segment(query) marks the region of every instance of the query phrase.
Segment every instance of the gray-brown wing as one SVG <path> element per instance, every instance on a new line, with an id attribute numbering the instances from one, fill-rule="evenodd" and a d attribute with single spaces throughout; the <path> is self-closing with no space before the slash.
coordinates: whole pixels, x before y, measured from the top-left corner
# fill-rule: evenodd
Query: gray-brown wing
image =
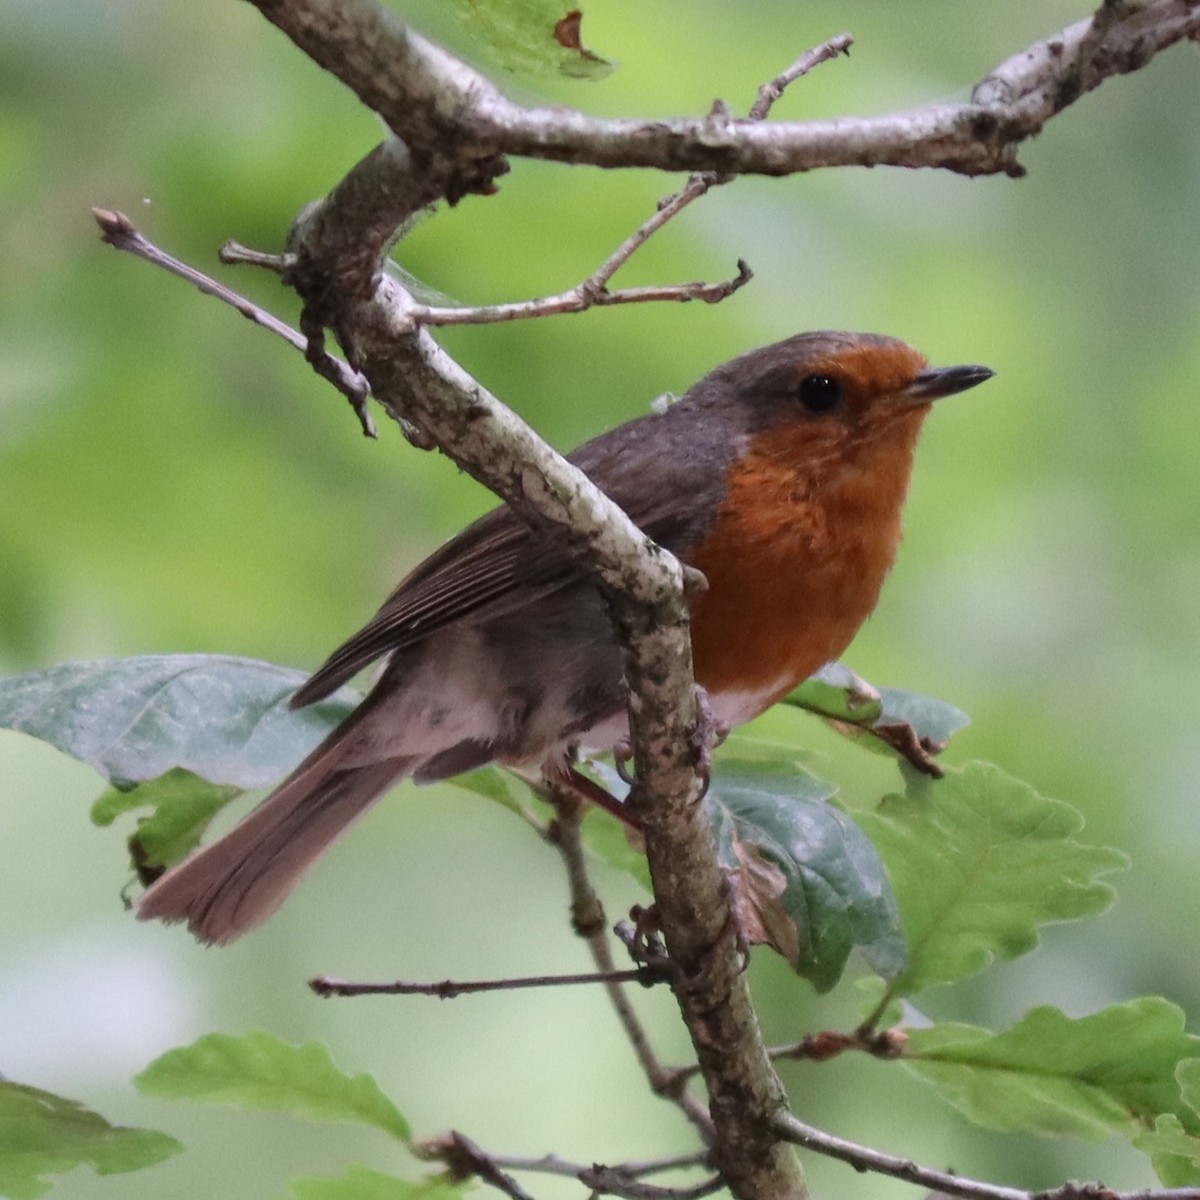
<path id="1" fill-rule="evenodd" d="M 430 556 L 400 583 L 368 624 L 334 652 L 291 700 L 295 708 L 320 700 L 378 657 L 421 641 L 434 632 L 462 620 L 481 621 L 535 605 L 546 596 L 579 582 L 580 575 L 566 554 L 551 541 L 533 532 L 504 507 L 487 513 Z M 688 423 L 647 415 L 581 446 L 569 457 L 592 477 L 653 540 L 681 554 L 701 531 L 699 515 L 713 510 L 723 471 L 714 459 L 728 456 L 728 436 L 707 447 L 671 445 L 673 435 Z M 659 452 L 649 453 L 646 436 L 652 423 Z"/>
<path id="2" fill-rule="evenodd" d="M 484 617 L 513 603 L 529 602 L 569 581 L 564 572 L 550 570 L 540 586 L 529 583 L 524 594 L 516 586 L 521 579 L 528 580 L 538 558 L 529 530 L 502 508 L 485 515 L 435 552 L 398 585 L 369 623 L 338 648 L 293 697 L 291 707 L 302 707 L 324 697 L 381 656 L 417 642 L 453 622 L 470 617 Z"/>

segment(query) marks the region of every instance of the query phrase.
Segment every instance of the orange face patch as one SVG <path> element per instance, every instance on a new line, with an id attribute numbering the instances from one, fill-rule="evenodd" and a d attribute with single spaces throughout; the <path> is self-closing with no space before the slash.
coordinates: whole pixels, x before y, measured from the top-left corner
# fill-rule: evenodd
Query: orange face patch
<path id="1" fill-rule="evenodd" d="M 812 358 L 797 366 L 797 378 L 810 374 L 828 374 L 842 380 L 849 396 L 868 401 L 872 398 L 898 394 L 904 390 L 928 364 L 928 359 L 911 347 L 899 342 L 894 342 L 884 346 L 870 345 L 853 346 L 824 357 Z"/>

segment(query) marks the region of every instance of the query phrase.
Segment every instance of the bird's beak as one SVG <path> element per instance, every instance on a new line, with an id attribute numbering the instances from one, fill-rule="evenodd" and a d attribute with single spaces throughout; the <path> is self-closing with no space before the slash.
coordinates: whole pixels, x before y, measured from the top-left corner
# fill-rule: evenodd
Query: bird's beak
<path id="1" fill-rule="evenodd" d="M 928 367 L 906 388 L 904 394 L 915 404 L 927 404 L 932 400 L 941 400 L 942 396 L 952 396 L 961 391 L 965 391 L 991 378 L 996 372 L 989 367 L 969 366 L 965 367 Z"/>
<path id="2" fill-rule="evenodd" d="M 990 369 L 980 365 L 963 365 L 943 368 L 929 368 L 919 373 L 903 394 L 916 403 L 925 403 L 970 389 L 992 377 L 995 373 Z"/>

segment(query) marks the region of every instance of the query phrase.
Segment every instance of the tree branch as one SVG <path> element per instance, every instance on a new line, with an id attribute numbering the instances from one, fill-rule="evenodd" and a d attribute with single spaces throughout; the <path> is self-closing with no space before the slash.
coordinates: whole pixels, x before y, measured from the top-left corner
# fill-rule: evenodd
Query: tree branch
<path id="1" fill-rule="evenodd" d="M 879 1031 L 863 1028 L 850 1033 L 823 1031 L 808 1035 L 796 1042 L 785 1045 L 768 1047 L 767 1053 L 773 1062 L 794 1060 L 820 1062 L 827 1061 L 849 1051 L 858 1051 L 880 1059 L 891 1060 L 901 1057 L 908 1038 L 903 1030 L 896 1028 Z M 688 1078 L 700 1072 L 698 1063 L 672 1069 L 672 1075 Z"/>
<path id="2" fill-rule="evenodd" d="M 144 237 L 123 213 L 93 207 L 92 212 L 105 242 L 114 248 L 140 258 L 191 284 L 201 292 L 220 300 L 259 326 L 275 334 L 303 353 L 307 352 L 309 340 L 279 319 L 199 270 L 171 256 Z M 326 355 L 322 376 L 347 398 L 358 417 L 365 435 L 374 438 L 378 435 L 366 403 L 371 391 L 365 378 L 336 357 Z"/>
<path id="3" fill-rule="evenodd" d="M 859 1171 L 872 1171 L 931 1189 L 935 1193 L 971 1200 L 1200 1200 L 1200 1188 L 1148 1189 L 1129 1192 L 1118 1192 L 1099 1184 L 1068 1183 L 1056 1189 L 1035 1192 L 968 1178 L 922 1166 L 906 1159 L 884 1153 L 819 1130 L 803 1122 L 790 1113 L 778 1113 L 774 1123 L 780 1134 L 796 1145 L 847 1163 Z"/>
<path id="4" fill-rule="evenodd" d="M 613 1195 L 630 1200 L 698 1200 L 719 1190 L 725 1185 L 721 1176 L 715 1175 L 691 1186 L 670 1187 L 645 1182 L 645 1176 L 663 1171 L 704 1165 L 708 1155 L 692 1155 L 639 1164 L 631 1163 L 614 1165 L 571 1163 L 552 1154 L 536 1159 L 491 1154 L 456 1130 L 421 1144 L 418 1152 L 424 1157 L 444 1161 L 460 1178 L 474 1175 L 514 1197 L 526 1195 L 507 1172 L 512 1171 L 547 1174 L 576 1179 L 590 1189 L 593 1195 Z"/>
<path id="5" fill-rule="evenodd" d="M 603 267 L 580 284 L 558 295 L 525 301 L 479 307 L 451 307 L 413 306 L 411 317 L 422 325 L 437 326 L 496 323 L 581 312 L 594 307 L 661 301 L 684 302 L 698 300 L 707 303 L 716 303 L 726 299 L 751 280 L 752 273 L 744 261 L 738 260 L 738 275 L 721 283 L 691 282 L 682 284 L 622 289 L 610 291 L 602 281 Z"/>
<path id="6" fill-rule="evenodd" d="M 421 1153 L 426 1157 L 439 1159 L 448 1165 L 456 1177 L 463 1179 L 475 1176 L 506 1194 L 513 1200 L 533 1200 L 528 1193 L 474 1142 L 457 1132 L 452 1132 L 446 1137 L 425 1143 L 421 1148 Z"/>
<path id="7" fill-rule="evenodd" d="M 369 0 L 254 0 L 261 11 L 302 49 L 354 91 L 412 150 L 465 163 L 484 155 L 509 154 L 610 167 L 648 167 L 669 170 L 780 174 L 844 165 L 938 167 L 968 174 L 1023 173 L 1015 153 L 1020 143 L 1039 132 L 1048 120 L 1107 78 L 1139 69 L 1165 47 L 1200 34 L 1200 5 L 1174 0 L 1104 5 L 1097 14 L 1044 39 L 991 70 L 966 104 L 940 104 L 878 117 L 778 123 L 690 118 L 652 120 L 594 118 L 570 109 L 525 107 L 508 100 L 482 75 L 426 41 Z"/>
<path id="8" fill-rule="evenodd" d="M 633 1178 L 640 1178 L 669 1171 L 710 1165 L 710 1153 L 705 1151 L 639 1162 L 624 1162 L 605 1169 L 619 1172 Z M 585 1168 L 580 1164 L 568 1162 L 553 1154 L 548 1154 L 537 1158 L 502 1155 L 490 1155 L 497 1164 L 510 1170 L 578 1177 L 578 1172 Z"/>
<path id="9" fill-rule="evenodd" d="M 320 997 L 357 997 L 369 995 L 413 995 L 432 996 L 442 999 L 454 999 L 460 996 L 498 991 L 546 988 L 600 983 L 609 986 L 632 982 L 645 985 L 664 981 L 655 979 L 652 973 L 643 968 L 570 974 L 512 977 L 488 980 L 447 980 L 430 983 L 411 981 L 367 982 L 340 980 L 325 976 L 315 977 L 309 981 L 310 989 Z"/>
<path id="10" fill-rule="evenodd" d="M 538 300 L 473 308 L 446 308 L 420 307 L 412 309 L 414 319 L 425 325 L 479 324 L 583 311 L 591 307 L 661 300 L 719 302 L 729 297 L 753 278 L 745 261 L 738 260 L 738 276 L 721 284 L 689 283 L 680 285 L 609 291 L 608 284 L 617 271 L 655 234 L 692 203 L 714 187 L 727 184 L 737 177 L 730 173 L 702 172 L 692 174 L 682 189 L 659 202 L 654 213 L 609 256 L 587 279 L 565 292 Z M 763 121 L 786 88 L 819 65 L 849 51 L 853 38 L 843 33 L 805 52 L 786 70 L 761 87 L 748 115 L 751 121 Z M 716 106 L 712 115 L 725 117 L 723 106 Z"/>

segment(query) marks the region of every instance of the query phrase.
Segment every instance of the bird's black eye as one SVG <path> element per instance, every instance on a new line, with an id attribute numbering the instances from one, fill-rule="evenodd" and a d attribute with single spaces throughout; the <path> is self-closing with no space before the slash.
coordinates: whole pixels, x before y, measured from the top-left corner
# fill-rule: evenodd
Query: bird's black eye
<path id="1" fill-rule="evenodd" d="M 831 376 L 820 374 L 811 374 L 803 378 L 800 382 L 798 391 L 799 399 L 806 409 L 815 414 L 827 413 L 837 406 L 842 396 L 842 387 L 840 382 Z"/>

